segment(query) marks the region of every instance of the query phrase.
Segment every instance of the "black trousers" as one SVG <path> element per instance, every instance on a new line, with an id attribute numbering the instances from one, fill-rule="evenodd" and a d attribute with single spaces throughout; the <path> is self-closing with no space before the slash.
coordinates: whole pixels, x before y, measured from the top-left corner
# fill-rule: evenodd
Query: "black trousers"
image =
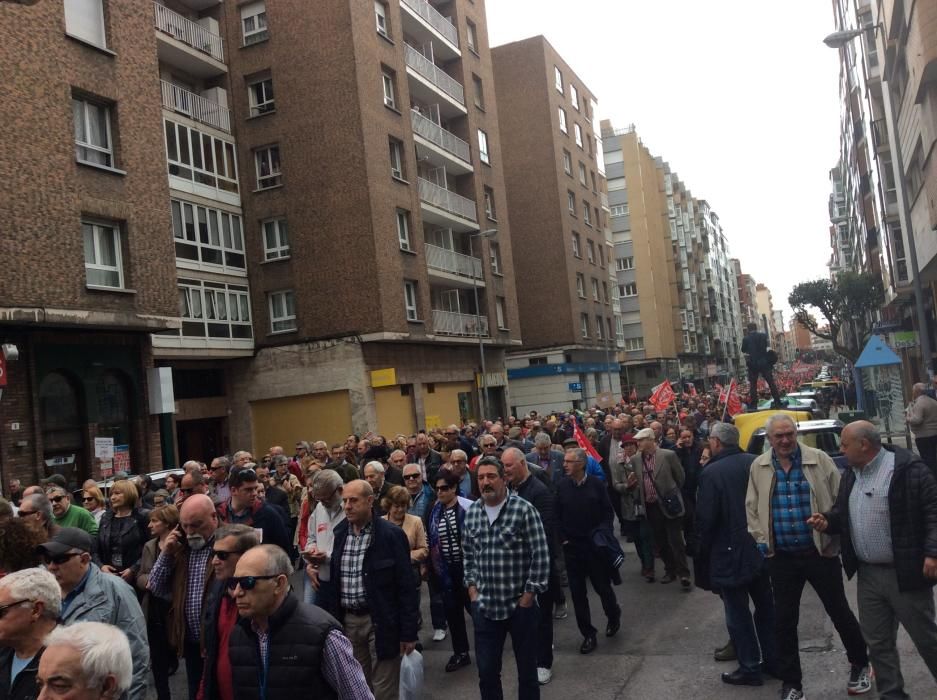
<path id="1" fill-rule="evenodd" d="M 467 590 L 464 585 L 464 573 L 462 565 L 449 563 L 448 568 L 452 589 L 443 591 L 443 602 L 446 621 L 448 625 L 454 654 L 468 653 L 469 649 L 469 644 L 466 627 L 465 615 L 467 611 L 471 616 L 470 601 Z"/>
<path id="2" fill-rule="evenodd" d="M 172 647 L 169 640 L 168 620 L 169 602 L 150 595 L 148 604 L 147 627 L 147 634 L 150 650 L 150 657 L 155 689 L 159 700 L 171 700 L 169 676 L 174 667 L 178 667 L 178 661 L 176 652 Z"/>
<path id="3" fill-rule="evenodd" d="M 748 370 L 749 392 L 750 398 L 749 402 L 751 406 L 757 407 L 758 398 L 757 383 L 759 376 L 763 377 L 768 385 L 774 401 L 780 403 L 780 394 L 774 379 L 771 367 L 765 368 L 754 368 L 749 365 Z"/>
<path id="4" fill-rule="evenodd" d="M 596 628 L 592 625 L 586 585 L 587 578 L 591 583 L 593 588 L 600 598 L 605 616 L 610 621 L 619 620 L 621 612 L 611 582 L 608 566 L 594 549 L 590 542 L 572 540 L 564 546 L 570 592 L 573 602 L 577 624 L 583 637 L 591 637 L 596 635 Z"/>
<path id="5" fill-rule="evenodd" d="M 937 436 L 915 438 L 915 444 L 922 459 L 936 477 L 937 475 Z"/>

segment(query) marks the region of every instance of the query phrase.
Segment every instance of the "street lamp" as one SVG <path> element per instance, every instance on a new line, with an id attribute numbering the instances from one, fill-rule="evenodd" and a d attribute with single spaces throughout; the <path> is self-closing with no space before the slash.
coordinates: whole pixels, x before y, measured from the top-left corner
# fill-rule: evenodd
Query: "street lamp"
<path id="1" fill-rule="evenodd" d="M 488 419 L 487 392 L 487 387 L 484 344 L 480 324 L 478 324 L 477 334 L 479 345 L 481 372 L 481 380 L 479 384 L 479 388 L 481 415 L 480 420 Z M 474 259 L 473 244 L 473 239 L 477 237 L 486 238 L 491 238 L 497 235 L 497 228 L 478 231 L 469 235 L 469 256 Z M 476 274 L 476 267 L 473 261 L 472 269 L 473 295 L 477 315 L 481 317 L 478 292 L 478 281 L 479 275 Z M 483 275 L 483 260 L 478 267 L 482 277 Z"/>
<path id="2" fill-rule="evenodd" d="M 900 184 L 900 195 L 903 219 L 902 228 L 907 232 L 908 254 L 913 275 L 912 282 L 915 301 L 915 308 L 920 338 L 920 345 L 924 371 L 923 378 L 929 379 L 931 375 L 931 349 L 924 302 L 924 296 L 920 270 L 918 264 L 916 246 L 912 224 L 904 171 L 903 157 L 898 126 L 898 117 L 888 84 L 883 71 L 882 80 L 882 91 L 888 114 L 888 130 L 893 138 L 892 168 L 895 181 Z M 855 29 L 834 32 L 823 39 L 824 44 L 833 49 L 843 49 L 850 41 L 867 33 L 874 33 L 881 28 L 884 36 L 884 29 L 880 23 Z"/>

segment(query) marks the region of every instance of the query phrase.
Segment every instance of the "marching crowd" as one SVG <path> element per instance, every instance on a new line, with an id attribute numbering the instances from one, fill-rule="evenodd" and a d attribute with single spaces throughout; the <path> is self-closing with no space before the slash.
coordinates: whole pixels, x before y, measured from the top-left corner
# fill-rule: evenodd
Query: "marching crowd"
<path id="1" fill-rule="evenodd" d="M 644 578 L 689 593 L 694 586 L 720 594 L 730 640 L 715 658 L 738 661 L 738 670 L 721 676 L 728 685 L 761 685 L 768 676 L 780 679 L 783 700 L 805 698 L 796 633 L 804 584 L 815 588 L 842 641 L 850 664 L 847 693 L 863 694 L 872 688 L 874 666 L 880 698 L 904 698 L 895 634 L 900 621 L 937 679 L 937 635 L 932 587 L 937 579 L 937 482 L 929 467 L 909 451 L 883 446 L 873 425 L 860 421 L 844 428 L 841 448 L 850 466 L 842 474 L 827 454 L 798 442 L 795 422 L 781 412 L 767 419 L 768 451 L 758 457 L 741 451 L 738 430 L 721 414 L 716 396 L 682 396 L 663 408 L 634 401 L 610 409 L 469 423 L 407 436 L 351 435 L 342 443 L 297 441 L 292 457 L 277 445 L 259 458 L 243 450 L 205 463 L 189 461 L 159 489 L 145 476 L 118 475 L 105 496 L 93 481 L 72 496 L 60 475 L 24 489 L 15 481 L 0 512 L 0 686 L 14 700 L 83 689 L 85 697 L 145 699 L 150 673 L 159 700 L 170 700 L 170 676 L 184 663 L 190 700 L 275 700 L 303 687 L 319 697 L 396 699 L 408 669 L 420 664 L 421 641 L 451 642 L 447 673 L 475 665 L 481 698 L 502 698 L 501 663 L 508 633 L 512 638 L 520 699 L 536 698 L 553 676 L 553 622 L 567 617 L 570 597 L 584 655 L 599 645 L 586 587 L 591 586 L 601 603 L 606 638 L 616 636 L 622 625 L 622 604 L 614 590 L 621 581 L 622 541 L 634 544 Z M 858 620 L 847 602 L 841 570 L 859 579 Z M 428 597 L 429 620 L 421 619 L 421 596 Z"/>

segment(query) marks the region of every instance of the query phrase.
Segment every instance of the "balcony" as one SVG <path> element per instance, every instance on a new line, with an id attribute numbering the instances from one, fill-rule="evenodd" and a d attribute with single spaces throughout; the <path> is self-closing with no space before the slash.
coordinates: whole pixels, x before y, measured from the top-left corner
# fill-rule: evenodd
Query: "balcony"
<path id="1" fill-rule="evenodd" d="M 412 36 L 420 43 L 434 42 L 435 46 L 435 54 L 444 60 L 452 60 L 460 57 L 458 30 L 449 19 L 441 14 L 426 0 L 401 0 L 402 18 L 406 34 Z"/>
<path id="2" fill-rule="evenodd" d="M 429 206 L 423 208 L 422 217 L 424 221 L 450 228 L 461 232 L 477 230 L 477 210 L 475 202 L 422 178 L 418 179 L 420 201 Z"/>
<path id="3" fill-rule="evenodd" d="M 406 54 L 406 63 L 409 75 L 415 78 L 410 87 L 411 95 L 419 101 L 429 104 L 439 103 L 441 115 L 445 117 L 464 116 L 467 112 L 465 105 L 463 86 L 415 48 L 407 44 L 405 48 Z"/>
<path id="4" fill-rule="evenodd" d="M 487 317 L 433 309 L 433 328 L 435 333 L 442 335 L 464 337 L 489 337 Z"/>
<path id="5" fill-rule="evenodd" d="M 231 129 L 230 112 L 228 108 L 165 80 L 161 80 L 162 105 L 167 109 L 186 116 L 205 125 L 230 133 Z"/>
<path id="6" fill-rule="evenodd" d="M 211 18 L 204 18 L 199 22 L 193 21 L 154 1 L 155 27 L 157 31 L 159 59 L 167 64 L 178 67 L 198 78 L 208 78 L 228 72 L 224 61 L 223 40 L 217 32 L 217 21 Z"/>
<path id="7" fill-rule="evenodd" d="M 470 148 L 469 144 L 426 117 L 416 110 L 411 110 L 411 120 L 414 133 L 416 137 L 416 146 L 419 158 L 424 159 L 438 167 L 446 167 L 448 171 L 457 174 L 465 174 L 475 170 L 471 164 Z"/>
<path id="8" fill-rule="evenodd" d="M 480 287 L 484 287 L 482 264 L 480 259 L 438 246 L 427 243 L 424 247 L 426 252 L 427 268 L 432 272 L 442 273 L 447 278 L 451 275 L 467 280 L 472 280 Z"/>

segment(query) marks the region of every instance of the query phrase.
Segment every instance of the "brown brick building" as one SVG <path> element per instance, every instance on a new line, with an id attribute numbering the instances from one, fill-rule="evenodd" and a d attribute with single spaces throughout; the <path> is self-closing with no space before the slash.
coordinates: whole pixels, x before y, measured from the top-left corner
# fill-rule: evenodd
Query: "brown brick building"
<path id="1" fill-rule="evenodd" d="M 520 414 L 532 409 L 547 411 L 595 404 L 598 392 L 610 392 L 616 401 L 620 390 L 616 357 L 618 332 L 611 279 L 612 257 L 604 169 L 596 117 L 597 102 L 594 94 L 542 35 L 498 47 L 492 51 L 501 128 L 508 201 L 516 252 L 514 266 L 520 281 L 517 291 L 524 350 L 511 353 L 508 360 L 512 408 Z"/>

